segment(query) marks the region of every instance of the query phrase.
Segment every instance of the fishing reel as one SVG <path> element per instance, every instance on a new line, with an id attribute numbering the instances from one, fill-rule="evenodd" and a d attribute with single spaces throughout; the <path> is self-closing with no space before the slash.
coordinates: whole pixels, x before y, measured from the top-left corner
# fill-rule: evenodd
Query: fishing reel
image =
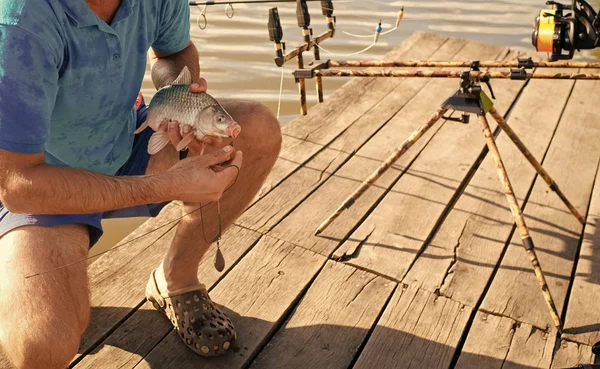
<path id="1" fill-rule="evenodd" d="M 600 41 L 599 18 L 595 10 L 584 0 L 572 0 L 572 5 L 566 5 L 553 1 L 549 1 L 545 4 L 551 6 L 551 9 L 541 10 L 539 15 L 536 19 L 534 25 L 535 28 L 532 35 L 532 43 L 538 52 L 548 52 L 550 61 L 572 59 L 576 50 L 589 49 L 597 48 Z"/>

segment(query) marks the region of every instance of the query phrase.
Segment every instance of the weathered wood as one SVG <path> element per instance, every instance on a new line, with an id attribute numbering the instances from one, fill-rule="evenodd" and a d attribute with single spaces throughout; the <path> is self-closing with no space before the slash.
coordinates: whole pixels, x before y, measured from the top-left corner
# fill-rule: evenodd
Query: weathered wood
<path id="1" fill-rule="evenodd" d="M 568 304 L 567 314 L 565 321 L 565 330 L 563 338 L 588 345 L 593 345 L 600 340 L 600 311 L 598 303 L 600 299 L 600 255 L 598 251 L 600 247 L 600 175 L 597 174 L 586 226 L 572 289 Z"/>
<path id="2" fill-rule="evenodd" d="M 364 113 L 372 109 L 375 104 L 388 92 L 404 83 L 403 79 L 390 79 L 386 81 L 375 81 L 375 79 L 352 79 L 332 93 L 324 104 L 319 104 L 310 109 L 308 115 L 299 117 L 283 128 L 283 140 L 280 158 L 262 187 L 254 201 L 260 199 L 314 155 L 325 145 L 335 138 Z M 448 40 L 446 36 L 428 33 L 415 32 L 398 47 L 386 54 L 385 58 L 409 58 L 426 59 L 436 50 Z M 333 118 L 338 120 L 338 127 L 328 124 Z M 373 89 L 381 90 L 375 96 L 368 92 Z M 361 101 L 361 108 L 356 108 L 356 101 Z M 347 110 L 348 106 L 352 106 L 354 110 Z M 419 47 L 412 47 L 418 43 Z M 313 136 L 318 136 L 314 141 Z M 360 144 L 356 141 L 354 145 Z"/>
<path id="3" fill-rule="evenodd" d="M 152 350 L 136 368 L 175 368 L 179 369 L 190 368 L 240 368 L 246 366 L 282 320 L 284 315 L 292 308 L 302 292 L 326 261 L 323 256 L 287 243 L 264 236 L 259 243 L 211 292 L 211 297 L 216 303 L 224 305 L 227 311 L 236 312 L 229 314 L 237 330 L 238 340 L 231 354 L 222 357 L 207 359 L 200 357 L 189 350 L 177 335 L 173 331 Z"/>
<path id="4" fill-rule="evenodd" d="M 600 147 L 596 144 L 600 138 L 600 128 L 596 123 L 600 118 L 600 114 L 597 110 L 580 108 L 585 101 L 595 101 L 600 98 L 600 82 L 577 81 L 544 163 L 548 171 L 559 178 L 563 191 L 569 195 L 572 202 L 581 212 L 588 208 L 600 153 Z M 573 267 L 573 262 L 580 240 L 583 227 L 564 206 L 558 197 L 548 189 L 546 183 L 541 179 L 536 181 L 533 191 L 524 211 L 542 268 L 545 273 L 551 292 L 560 311 L 563 306 Z M 547 311 L 546 305 L 519 236 L 515 234 L 480 309 L 496 314 L 508 316 L 518 321 L 542 328 L 553 324 Z"/>
<path id="5" fill-rule="evenodd" d="M 377 89 L 390 92 L 383 98 L 370 98 L 374 106 L 361 116 L 351 117 L 346 115 L 345 119 L 355 121 L 330 143 L 335 150 L 350 154 L 357 151 L 372 135 L 409 102 L 412 97 L 426 85 L 428 81 L 394 81 L 387 79 L 377 84 Z M 251 208 L 238 220 L 238 224 L 262 232 L 268 231 L 276 224 L 294 207 L 324 181 L 330 176 L 303 173 L 289 178 L 257 205 Z M 424 38 L 419 47 L 410 49 L 402 54 L 403 58 L 416 58 L 442 57 L 451 56 L 465 44 L 465 40 L 456 40 L 448 41 L 444 38 Z M 340 160 L 334 162 L 328 160 L 327 165 L 330 172 L 334 172 L 344 163 Z M 322 171 L 318 155 L 307 163 L 305 167 L 315 167 Z M 301 163 L 300 157 L 304 154 L 296 152 L 295 162 Z M 260 220 L 265 218 L 266 224 Z"/>
<path id="6" fill-rule="evenodd" d="M 480 130 L 471 125 L 467 126 L 449 122 L 442 127 L 408 170 L 393 187 L 383 200 L 349 239 L 335 252 L 334 257 L 349 258 L 348 262 L 394 279 L 401 280 L 422 248 L 433 229 L 469 172 L 483 148 L 484 142 Z M 502 90 L 498 97 L 497 107 L 505 111 L 512 103 L 523 84 L 515 83 L 501 86 Z M 437 91 L 449 97 L 457 88 L 451 83 L 445 86 L 440 86 Z M 498 49 L 488 49 L 488 53 L 498 53 Z M 429 99 L 427 104 L 435 104 L 437 100 Z M 368 242 L 360 242 L 368 235 Z M 485 54 L 484 50 L 478 49 L 479 54 Z"/>
<path id="7" fill-rule="evenodd" d="M 472 328 L 461 353 L 456 367 L 457 369 L 496 368 L 526 369 L 531 368 L 549 368 L 552 358 L 553 349 L 556 337 L 556 331 L 548 333 L 526 324 L 519 323 L 510 318 L 495 316 L 479 311 L 476 315 Z"/>
<path id="8" fill-rule="evenodd" d="M 508 318 L 490 315 L 478 311 L 475 317 L 474 325 L 479 326 L 479 329 L 474 330 L 468 337 L 463 347 L 455 369 L 502 369 L 508 351 L 511 345 L 516 327 L 514 321 Z"/>
<path id="9" fill-rule="evenodd" d="M 274 235 L 328 256 L 333 251 L 376 201 L 383 195 L 385 191 L 402 173 L 402 167 L 406 167 L 419 153 L 443 123 L 430 131 L 373 186 L 364 194 L 358 202 L 341 216 L 319 237 L 314 236 L 315 229 L 364 179 L 369 176 L 399 143 L 420 125 L 432 113 L 432 101 L 440 101 L 440 103 L 456 90 L 456 84 L 438 80 L 430 82 L 401 110 L 331 178 L 298 207 L 295 211 L 271 231 Z M 488 57 L 493 58 L 502 53 L 504 49 L 495 47 L 481 49 L 481 44 L 468 44 L 460 51 L 446 57 L 459 59 L 473 57 L 480 52 L 494 54 Z M 358 244 L 362 239 L 362 235 L 354 235 Z M 346 140 L 340 148 L 347 146 L 350 141 Z M 367 120 L 360 124 L 368 124 Z"/>
<path id="10" fill-rule="evenodd" d="M 257 194 L 251 205 L 269 193 L 272 189 L 276 187 L 286 178 L 293 173 L 308 159 L 323 149 L 323 145 L 312 143 L 308 141 L 295 138 L 287 135 L 282 135 L 282 146 L 279 157 L 260 190 Z"/>
<path id="11" fill-rule="evenodd" d="M 78 369 L 119 368 L 132 368 L 140 362 L 168 332 L 173 329 L 171 323 L 157 312 L 153 307 L 151 303 L 146 302 L 132 317 L 128 319 L 112 334 L 90 353 L 84 357 L 75 367 Z M 91 311 L 102 310 L 123 310 L 117 307 L 95 307 Z"/>
<path id="12" fill-rule="evenodd" d="M 296 309 L 291 317 L 256 359 L 251 368 L 273 368 L 318 368 L 323 369 L 348 368 L 362 342 L 375 322 L 396 284 L 388 280 L 343 264 L 329 261 Z"/>
<path id="13" fill-rule="evenodd" d="M 388 368 L 445 368 L 449 366 L 461 337 L 463 328 L 466 324 L 471 313 L 471 309 L 457 302 L 417 288 L 410 288 L 397 290 L 382 316 L 354 367 L 358 369 L 375 368 L 381 369 Z"/>
<path id="14" fill-rule="evenodd" d="M 404 279 L 404 283 L 420 286 L 429 291 L 439 291 L 444 295 L 474 307 L 480 298 L 498 262 L 507 240 L 511 233 L 514 222 L 497 176 L 495 166 L 491 157 L 486 156 L 481 165 L 423 254 L 417 260 Z M 549 146 L 560 117 L 561 112 L 566 104 L 574 81 L 562 81 L 558 84 L 548 81 L 536 80 L 529 83 L 510 115 L 509 124 L 526 144 L 535 157 L 541 159 Z M 521 201 L 533 185 L 535 171 L 505 134 L 500 133 L 497 143 L 517 198 Z M 554 104 L 546 104 L 549 99 Z M 539 98 L 543 94 L 545 99 Z M 559 177 L 557 182 L 562 183 Z"/>
<path id="15" fill-rule="evenodd" d="M 381 82 L 373 78 L 367 78 L 364 82 L 357 79 L 352 79 L 341 88 L 328 97 L 326 103 L 317 105 L 312 108 L 308 115 L 295 120 L 283 128 L 283 133 L 297 138 L 304 139 L 317 143 L 326 144 L 332 140 L 359 117 L 374 106 L 377 101 L 385 96 L 395 86 L 403 82 L 386 83 L 383 88 L 379 88 Z M 415 32 L 394 50 L 386 55 L 386 57 L 400 57 L 415 49 L 420 48 L 423 43 L 439 43 L 449 39 L 444 36 L 429 33 Z"/>
<path id="16" fill-rule="evenodd" d="M 549 368 L 552 361 L 553 351 L 556 339 L 557 332 L 554 328 L 548 333 L 525 323 L 517 323 L 516 328 L 510 348 L 504 364 L 503 369 L 544 368 Z"/>
<path id="17" fill-rule="evenodd" d="M 143 301 L 143 287 L 148 274 L 160 260 L 172 238 L 171 232 L 148 250 L 144 250 L 148 244 L 129 245 L 125 248 L 129 252 L 109 255 L 97 261 L 95 271 L 91 273 L 92 295 L 92 305 L 97 306 L 110 306 L 129 307 L 133 309 Z M 126 309 L 117 311 L 95 310 L 90 327 L 86 333 L 82 342 L 81 352 L 85 351 L 95 343 L 126 316 Z M 286 169 L 291 173 L 305 161 L 320 150 L 320 146 L 306 141 L 286 137 L 282 155 L 296 167 Z M 259 236 L 250 232 L 251 237 L 228 240 L 224 240 L 223 246 L 232 250 L 223 249 L 229 265 L 246 252 Z M 211 273 L 215 275 L 214 269 L 211 265 L 212 249 L 203 262 L 207 266 L 200 268 L 201 279 L 209 285 L 216 280 L 218 276 L 211 279 L 202 274 Z M 435 50 L 448 38 L 444 36 L 430 36 L 424 38 L 421 46 L 429 46 Z M 129 286 L 137 283 L 138 287 L 130 288 L 138 293 L 123 294 L 120 283 L 124 283 Z M 157 223 L 163 222 L 162 216 L 157 220 L 152 220 L 146 224 L 146 228 L 152 229 Z M 402 52 L 413 48 L 409 47 L 393 51 L 393 55 L 401 55 Z M 132 263 L 140 255 L 143 250 L 145 255 L 139 261 Z M 408 55 L 430 55 L 433 50 L 429 50 L 424 54 L 420 53 Z M 280 175 L 287 176 L 288 171 Z M 356 90 L 351 93 L 356 95 Z"/>
<path id="18" fill-rule="evenodd" d="M 91 318 L 88 328 L 83 336 L 80 351 L 84 352 L 97 343 L 111 330 L 136 309 L 145 299 L 145 286 L 151 272 L 157 267 L 170 244 L 175 232 L 174 228 L 163 237 L 157 240 L 151 236 L 146 236 L 124 247 L 103 256 L 89 267 L 89 271 L 91 287 L 91 299 L 92 311 Z M 227 272 L 234 264 L 259 238 L 258 234 L 249 230 L 234 226 L 224 234 L 221 248 L 226 258 L 227 268 L 223 273 L 218 273 L 215 269 L 212 262 L 216 248 L 211 248 L 199 267 L 199 279 L 209 286 L 213 285 L 223 274 Z M 153 229 L 174 219 L 181 216 L 181 207 L 171 207 L 158 218 L 149 220 L 137 231 L 130 236 L 133 239 L 144 233 L 146 229 Z M 168 226 L 161 231 L 166 232 Z"/>
<path id="19" fill-rule="evenodd" d="M 594 355 L 591 350 L 591 346 L 563 340 L 554 356 L 552 364 L 552 369 L 558 369 L 571 368 L 583 364 L 594 364 Z"/>
<path id="20" fill-rule="evenodd" d="M 340 151 L 327 149 L 320 152 L 311 160 L 273 190 L 267 197 L 250 208 L 236 221 L 236 224 L 258 231 L 260 233 L 266 233 L 283 218 L 312 191 L 329 178 L 337 168 L 343 164 L 349 155 Z"/>

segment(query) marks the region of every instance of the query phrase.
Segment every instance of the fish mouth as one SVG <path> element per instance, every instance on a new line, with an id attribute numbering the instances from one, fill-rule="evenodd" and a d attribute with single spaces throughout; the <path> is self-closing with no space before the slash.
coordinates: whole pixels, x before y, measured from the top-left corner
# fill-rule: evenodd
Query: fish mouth
<path id="1" fill-rule="evenodd" d="M 228 137 L 232 138 L 236 138 L 240 134 L 241 130 L 241 126 L 238 124 L 233 124 L 226 129 L 226 133 Z"/>

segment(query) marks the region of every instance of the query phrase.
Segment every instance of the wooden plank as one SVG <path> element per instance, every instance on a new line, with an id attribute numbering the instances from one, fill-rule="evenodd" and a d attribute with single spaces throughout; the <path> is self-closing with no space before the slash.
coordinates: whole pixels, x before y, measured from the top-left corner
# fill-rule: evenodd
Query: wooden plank
<path id="1" fill-rule="evenodd" d="M 323 149 L 323 145 L 316 144 L 308 141 L 295 138 L 287 135 L 282 135 L 282 146 L 278 159 L 275 164 L 251 205 L 267 194 L 274 188 L 278 186 L 282 181 L 294 172 L 308 159 Z"/>
<path id="2" fill-rule="evenodd" d="M 151 271 L 157 267 L 170 244 L 176 230 L 172 230 L 156 241 L 156 232 L 151 236 L 147 236 L 99 258 L 89 269 L 91 289 L 91 299 L 92 311 L 90 323 L 82 338 L 80 352 L 84 352 L 104 338 L 109 332 L 136 309 L 145 299 L 145 286 Z M 229 270 L 232 266 L 259 238 L 258 233 L 235 226 L 225 232 L 222 243 L 222 249 L 227 262 L 227 269 L 222 273 L 217 272 L 212 263 L 215 249 L 211 248 L 199 266 L 199 278 L 209 286 L 213 285 L 219 278 Z M 151 219 L 129 237 L 133 239 L 161 225 L 165 224 L 181 215 L 181 208 L 174 206 L 168 209 L 157 218 Z M 163 232 L 168 229 L 164 227 Z"/>
<path id="3" fill-rule="evenodd" d="M 595 355 L 591 352 L 592 347 L 587 345 L 577 343 L 563 340 L 556 353 L 555 354 L 552 364 L 552 368 L 555 369 L 572 368 L 584 364 L 593 364 Z"/>
<path id="4" fill-rule="evenodd" d="M 396 86 L 402 82 L 401 80 L 381 85 L 381 81 L 374 78 L 359 78 L 351 80 L 327 98 L 327 104 L 318 104 L 311 109 L 308 115 L 299 118 L 284 127 L 283 132 L 287 135 L 325 145 L 332 140 L 341 132 L 372 107 Z M 439 44 L 448 39 L 448 37 L 431 33 L 415 32 L 396 48 L 386 55 L 386 58 L 394 58 L 420 48 L 422 44 Z"/>
<path id="5" fill-rule="evenodd" d="M 384 307 L 396 284 L 388 280 L 343 264 L 329 261 L 317 278 L 291 317 L 256 359 L 251 367 L 255 369 L 264 368 L 299 368 L 344 369 L 349 367 L 358 349 Z"/>
<path id="6" fill-rule="evenodd" d="M 317 188 L 333 174 L 335 170 L 341 166 L 347 159 L 349 155 L 337 150 L 325 149 L 320 152 L 311 160 L 306 165 L 302 167 L 270 193 L 263 200 L 258 202 L 247 210 L 235 223 L 247 228 L 252 229 L 262 234 L 267 232 L 284 217 L 311 192 Z"/>
<path id="7" fill-rule="evenodd" d="M 162 257 L 174 234 L 170 233 L 146 251 L 147 244 L 131 245 L 127 246 L 127 253 L 114 254 L 100 260 L 96 264 L 95 272 L 91 274 L 92 293 L 93 295 L 92 302 L 94 306 L 110 306 L 129 307 L 133 309 L 143 301 L 143 287 L 150 272 Z M 94 344 L 126 316 L 125 309 L 121 309 L 117 315 L 114 311 L 107 315 L 108 310 L 95 310 L 98 315 L 94 315 L 90 327 L 83 338 L 82 350 L 86 350 Z M 300 140 L 296 140 L 288 138 L 283 142 L 288 142 L 282 151 L 282 155 L 288 158 L 294 163 L 300 163 L 318 151 L 321 146 Z M 248 250 L 258 238 L 258 234 L 250 232 L 236 237 L 231 237 L 229 241 L 224 240 L 223 245 L 230 250 L 223 250 L 230 265 Z M 211 262 L 214 251 L 212 248 L 204 259 L 200 270 L 201 280 L 210 285 L 221 276 L 215 273 Z M 136 282 L 140 287 L 134 290 L 139 292 L 122 297 L 121 282 L 128 286 Z M 440 36 L 426 38 L 440 43 Z M 144 257 L 139 261 L 132 263 L 144 251 Z M 156 223 L 148 223 L 148 228 L 156 227 Z M 114 278 L 113 274 L 120 272 L 120 278 Z M 442 36 L 441 43 L 448 38 Z M 237 232 L 241 232 L 239 228 L 234 228 Z"/>
<path id="8" fill-rule="evenodd" d="M 156 312 L 151 303 L 146 302 L 132 317 L 128 319 L 111 335 L 89 354 L 82 358 L 82 359 L 74 368 L 81 369 L 118 368 L 132 368 L 139 363 L 142 359 L 172 328 L 171 323 Z M 104 310 L 115 310 L 117 315 L 119 310 L 125 310 L 125 309 L 114 307 L 94 307 L 91 311 Z"/>
<path id="9" fill-rule="evenodd" d="M 353 207 L 338 218 L 322 236 L 315 237 L 314 232 L 318 225 L 367 177 L 372 173 L 389 154 L 394 150 L 401 140 L 422 124 L 435 108 L 430 105 L 432 101 L 442 101 L 456 90 L 456 82 L 435 80 L 430 82 L 371 139 L 341 169 L 306 200 L 290 215 L 274 228 L 271 232 L 274 236 L 329 256 L 375 202 L 382 196 L 384 192 L 402 172 L 401 168 L 407 166 L 415 158 L 439 127 L 433 129 L 421 140 L 391 169 L 373 186 L 361 198 Z M 462 59 L 483 55 L 492 59 L 506 50 L 496 47 L 489 48 L 477 43 L 470 43 L 451 58 Z M 347 140 L 339 148 L 343 148 L 351 140 Z M 352 239 L 362 240 L 356 237 Z"/>
<path id="10" fill-rule="evenodd" d="M 491 315 L 479 311 L 476 316 L 471 330 L 466 341 L 456 366 L 457 369 L 496 368 L 524 369 L 529 368 L 549 368 L 552 360 L 552 355 L 556 337 L 556 331 L 548 333 L 524 323 L 519 323 L 510 318 Z"/>
<path id="11" fill-rule="evenodd" d="M 408 270 L 463 181 L 479 155 L 484 145 L 484 139 L 479 128 L 472 125 L 466 126 L 451 122 L 442 127 L 408 170 L 393 187 L 383 200 L 351 237 L 334 253 L 334 257 L 346 259 L 349 263 L 396 280 L 402 280 Z M 518 83 L 506 83 L 501 86 L 497 84 L 496 89 L 503 92 L 498 92 L 497 110 L 502 111 L 507 109 L 516 97 L 522 85 Z M 446 89 L 441 87 L 437 90 L 449 97 L 456 88 L 451 82 Z M 432 100 L 427 100 L 425 105 L 432 105 Z M 478 47 L 479 54 L 485 52 Z"/>
<path id="12" fill-rule="evenodd" d="M 598 302 L 600 298 L 600 276 L 598 272 L 600 268 L 600 256 L 597 251 L 600 244 L 600 175 L 597 174 L 583 239 L 576 272 L 570 297 L 565 322 L 565 330 L 564 339 L 592 346 L 600 340 L 600 312 L 598 308 Z"/>
<path id="13" fill-rule="evenodd" d="M 374 107 L 359 117 L 344 118 L 356 121 L 329 145 L 344 153 L 352 153 L 358 150 L 379 129 L 384 125 L 400 110 L 427 84 L 427 80 L 403 80 L 388 78 L 379 81 L 377 88 L 385 91 L 392 90 L 386 96 L 375 103 Z M 278 186 L 276 190 L 261 202 L 247 211 L 236 223 L 263 233 L 269 230 L 276 224 L 292 209 L 317 187 L 329 177 L 313 172 L 312 176 L 307 173 L 300 173 L 297 177 L 292 176 Z M 453 56 L 467 41 L 454 39 L 447 41 L 443 38 L 425 38 L 418 48 L 413 48 L 398 57 L 411 59 L 444 58 Z M 330 171 L 335 172 L 344 162 L 340 160 L 334 161 L 328 160 L 327 165 Z M 320 158 L 316 157 L 307 163 L 306 167 L 320 167 Z M 299 157 L 305 153 L 296 153 L 296 162 L 300 162 Z M 266 223 L 260 220 L 267 220 Z"/>
<path id="14" fill-rule="evenodd" d="M 593 109 L 581 109 L 582 105 L 600 99 L 600 82 L 585 83 L 576 83 L 544 163 L 548 172 L 552 173 L 575 207 L 585 214 L 590 198 L 600 154 L 600 147 L 596 144 L 600 138 L 600 128 L 596 123 L 600 118 L 600 112 Z M 562 309 L 573 269 L 573 262 L 580 240 L 583 227 L 566 209 L 556 195 L 549 190 L 545 182 L 538 178 L 524 211 L 542 268 L 545 273 L 549 287 L 559 311 Z M 484 299 L 481 309 L 495 314 L 508 316 L 518 321 L 542 328 L 553 325 L 538 283 L 518 235 L 514 235 L 510 245 L 490 288 Z"/>
<path id="15" fill-rule="evenodd" d="M 445 368 L 449 367 L 461 337 L 463 328 L 468 320 L 471 313 L 471 309 L 457 302 L 417 288 L 409 287 L 407 289 L 397 290 L 387 307 L 354 367 L 355 369 L 376 368 L 380 369 L 401 367 L 406 368 L 418 367 L 425 368 Z"/>
<path id="16" fill-rule="evenodd" d="M 424 252 L 417 260 L 404 279 L 404 283 L 416 285 L 430 291 L 438 291 L 442 294 L 471 306 L 476 306 L 498 262 L 514 223 L 498 178 L 495 165 L 491 156 L 487 155 L 463 193 Z M 531 80 L 510 115 L 508 122 L 536 158 L 541 159 L 549 146 L 574 82 L 570 81 L 553 81 Z M 521 153 L 505 134 L 501 133 L 496 140 L 516 195 L 521 202 L 532 186 L 536 172 Z M 542 93 L 547 98 L 541 99 Z M 546 103 L 553 100 L 553 104 Z"/>
<path id="17" fill-rule="evenodd" d="M 302 292 L 326 261 L 323 256 L 279 240 L 264 236 L 259 243 L 211 292 L 211 297 L 216 303 L 224 305 L 237 329 L 238 339 L 231 354 L 221 357 L 208 359 L 200 357 L 189 350 L 177 335 L 173 331 L 151 351 L 135 368 L 195 368 L 226 368 L 230 369 L 245 367 L 263 345 L 282 320 L 284 315 L 292 308 Z"/>
<path id="18" fill-rule="evenodd" d="M 463 347 L 455 369 L 502 369 L 507 354 L 512 342 L 516 326 L 513 320 L 509 318 L 496 316 L 480 312 L 477 313 L 473 324 L 480 327 L 471 333 L 470 333 Z"/>

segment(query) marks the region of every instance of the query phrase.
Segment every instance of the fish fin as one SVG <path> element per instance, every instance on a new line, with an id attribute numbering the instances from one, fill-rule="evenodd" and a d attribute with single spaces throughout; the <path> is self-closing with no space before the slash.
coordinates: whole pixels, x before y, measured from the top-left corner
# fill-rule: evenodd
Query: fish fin
<path id="1" fill-rule="evenodd" d="M 155 132 L 151 137 L 148 144 L 148 152 L 150 155 L 154 155 L 163 149 L 170 141 L 169 136 L 167 132 Z"/>
<path id="2" fill-rule="evenodd" d="M 192 77 L 190 72 L 187 66 L 184 66 L 179 75 L 172 83 L 172 85 L 191 85 L 192 83 Z"/>
<path id="3" fill-rule="evenodd" d="M 195 137 L 195 132 L 193 131 L 191 132 L 190 132 L 185 136 L 182 139 L 179 143 L 176 148 L 177 151 L 181 151 L 187 147 L 193 140 Z"/>
<path id="4" fill-rule="evenodd" d="M 148 127 L 149 127 L 148 121 L 146 120 L 138 129 L 134 131 L 134 134 L 138 134 Z"/>

